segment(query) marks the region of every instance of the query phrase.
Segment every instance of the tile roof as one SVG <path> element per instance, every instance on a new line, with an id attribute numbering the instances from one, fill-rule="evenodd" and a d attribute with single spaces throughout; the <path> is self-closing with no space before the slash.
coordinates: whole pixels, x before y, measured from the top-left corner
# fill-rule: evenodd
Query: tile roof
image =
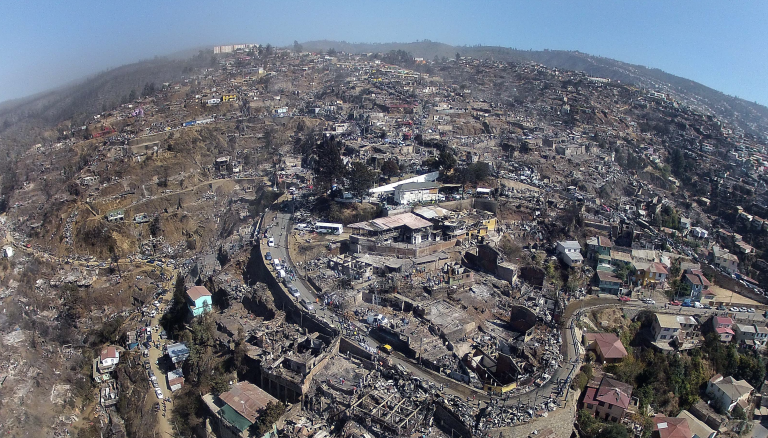
<path id="1" fill-rule="evenodd" d="M 657 432 L 659 438 L 692 438 L 692 433 L 689 427 L 687 419 L 661 416 L 656 416 L 653 418 L 654 424 L 654 432 Z"/>
<path id="2" fill-rule="evenodd" d="M 596 393 L 595 400 L 618 406 L 624 409 L 628 408 L 630 404 L 630 399 L 632 391 L 632 386 L 622 382 L 604 376 Z"/>
<path id="3" fill-rule="evenodd" d="M 586 333 L 584 336 L 588 341 L 596 343 L 602 355 L 606 359 L 620 359 L 626 357 L 628 353 L 617 335 L 613 333 Z"/>

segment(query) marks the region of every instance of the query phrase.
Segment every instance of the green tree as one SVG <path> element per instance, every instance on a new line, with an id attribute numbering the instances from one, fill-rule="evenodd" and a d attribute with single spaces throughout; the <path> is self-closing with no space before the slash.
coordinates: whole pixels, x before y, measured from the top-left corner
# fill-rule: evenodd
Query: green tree
<path id="1" fill-rule="evenodd" d="M 599 432 L 602 425 L 600 421 L 595 418 L 590 412 L 584 409 L 578 410 L 577 419 L 577 423 L 580 429 L 584 436 L 595 437 Z"/>
<path id="2" fill-rule="evenodd" d="M 397 163 L 393 160 L 385 160 L 382 164 L 380 169 L 383 175 L 390 177 L 396 176 L 400 174 L 400 169 Z"/>
<path id="3" fill-rule="evenodd" d="M 376 172 L 370 169 L 367 165 L 359 161 L 355 161 L 351 166 L 347 173 L 348 188 L 355 198 L 362 200 L 363 198 L 373 186 L 376 179 Z"/>
<path id="4" fill-rule="evenodd" d="M 253 424 L 249 430 L 250 436 L 261 437 L 271 430 L 273 426 L 285 412 L 285 406 L 280 402 L 269 402 L 259 416 L 256 423 Z"/>
<path id="5" fill-rule="evenodd" d="M 443 171 L 447 172 L 451 170 L 456 167 L 457 160 L 453 153 L 447 150 L 442 150 L 439 155 L 436 164 L 438 168 L 443 170 Z"/>
<path id="6" fill-rule="evenodd" d="M 293 45 L 293 51 L 297 53 L 299 53 L 303 52 L 303 46 L 296 40 L 294 40 Z"/>
<path id="7" fill-rule="evenodd" d="M 629 433 L 628 429 L 624 426 L 620 424 L 615 423 L 611 423 L 601 429 L 599 433 L 596 436 L 596 438 L 629 438 Z"/>
<path id="8" fill-rule="evenodd" d="M 316 186 L 322 193 L 326 193 L 331 187 L 331 185 L 344 175 L 344 164 L 341 157 L 342 143 L 336 140 L 333 135 L 322 140 L 316 147 L 316 159 L 314 169 L 316 177 L 315 178 Z"/>

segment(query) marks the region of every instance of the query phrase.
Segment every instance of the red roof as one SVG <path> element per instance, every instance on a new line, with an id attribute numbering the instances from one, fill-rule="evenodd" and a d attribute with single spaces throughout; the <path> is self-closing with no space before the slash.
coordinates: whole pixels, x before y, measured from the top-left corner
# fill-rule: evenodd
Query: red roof
<path id="1" fill-rule="evenodd" d="M 716 316 L 715 315 L 714 320 L 715 325 L 729 325 L 729 326 L 733 324 L 733 320 L 729 317 Z"/>
<path id="2" fill-rule="evenodd" d="M 606 377 L 604 377 L 601 382 L 594 400 L 600 401 L 621 407 L 623 409 L 628 409 L 630 402 L 630 398 L 632 391 L 632 386 L 616 380 Z"/>
<path id="3" fill-rule="evenodd" d="M 654 427 L 654 432 L 657 432 L 659 438 L 692 438 L 693 434 L 690 430 L 687 419 L 661 416 L 657 416 L 653 418 L 655 424 Z"/>
<path id="4" fill-rule="evenodd" d="M 204 296 L 211 296 L 211 294 L 206 287 L 202 286 L 195 286 L 187 290 L 187 294 L 192 301 L 196 301 L 200 298 Z"/>
<path id="5" fill-rule="evenodd" d="M 116 349 L 114 346 L 110 346 L 105 348 L 101 351 L 100 358 L 103 363 L 106 359 L 115 359 L 119 357 Z"/>
<path id="6" fill-rule="evenodd" d="M 617 335 L 613 333 L 586 333 L 584 336 L 588 341 L 596 343 L 604 359 L 621 359 L 627 356 L 628 353 Z"/>
<path id="7" fill-rule="evenodd" d="M 723 334 L 725 333 L 733 335 L 735 334 L 733 330 L 731 328 L 725 327 L 718 327 L 715 329 L 718 334 Z"/>
<path id="8" fill-rule="evenodd" d="M 269 402 L 278 402 L 275 398 L 258 387 L 246 381 L 235 384 L 229 391 L 220 394 L 220 399 L 252 423 L 254 423 L 258 417 L 260 411 L 266 407 Z"/>
<path id="9" fill-rule="evenodd" d="M 661 263 L 657 262 L 653 262 L 650 267 L 650 272 L 657 273 L 665 274 L 669 274 L 669 273 L 665 266 Z"/>

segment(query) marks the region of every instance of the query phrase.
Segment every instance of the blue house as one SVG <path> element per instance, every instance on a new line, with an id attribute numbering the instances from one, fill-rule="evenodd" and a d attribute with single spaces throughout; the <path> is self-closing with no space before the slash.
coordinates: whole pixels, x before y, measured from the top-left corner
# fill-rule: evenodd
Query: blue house
<path id="1" fill-rule="evenodd" d="M 212 297 L 210 292 L 203 286 L 195 286 L 187 290 L 187 303 L 192 316 L 193 317 L 199 316 L 203 313 L 211 310 L 212 302 Z"/>

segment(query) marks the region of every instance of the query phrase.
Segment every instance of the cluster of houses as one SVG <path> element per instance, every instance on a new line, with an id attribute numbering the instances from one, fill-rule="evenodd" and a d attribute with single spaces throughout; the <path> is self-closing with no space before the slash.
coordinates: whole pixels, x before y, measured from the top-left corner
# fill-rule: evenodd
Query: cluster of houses
<path id="1" fill-rule="evenodd" d="M 671 281 L 671 267 L 675 259 L 680 261 L 681 281 L 690 287 L 690 295 L 678 297 L 693 302 L 700 302 L 707 297 L 711 284 L 700 268 L 699 264 L 677 254 L 662 251 L 627 248 L 616 246 L 605 236 L 596 236 L 587 240 L 587 260 L 594 262 L 596 283 L 600 292 L 623 296 L 633 287 L 638 287 L 666 289 Z M 561 241 L 556 243 L 556 252 L 561 261 L 570 267 L 580 267 L 585 260 L 582 254 L 582 248 L 578 241 Z M 735 269 L 738 264 L 738 258 L 715 246 L 713 251 L 714 263 L 718 266 L 722 265 Z M 618 271 L 623 269 L 626 274 L 625 278 L 619 278 Z M 736 259 L 732 267 L 726 260 Z"/>

